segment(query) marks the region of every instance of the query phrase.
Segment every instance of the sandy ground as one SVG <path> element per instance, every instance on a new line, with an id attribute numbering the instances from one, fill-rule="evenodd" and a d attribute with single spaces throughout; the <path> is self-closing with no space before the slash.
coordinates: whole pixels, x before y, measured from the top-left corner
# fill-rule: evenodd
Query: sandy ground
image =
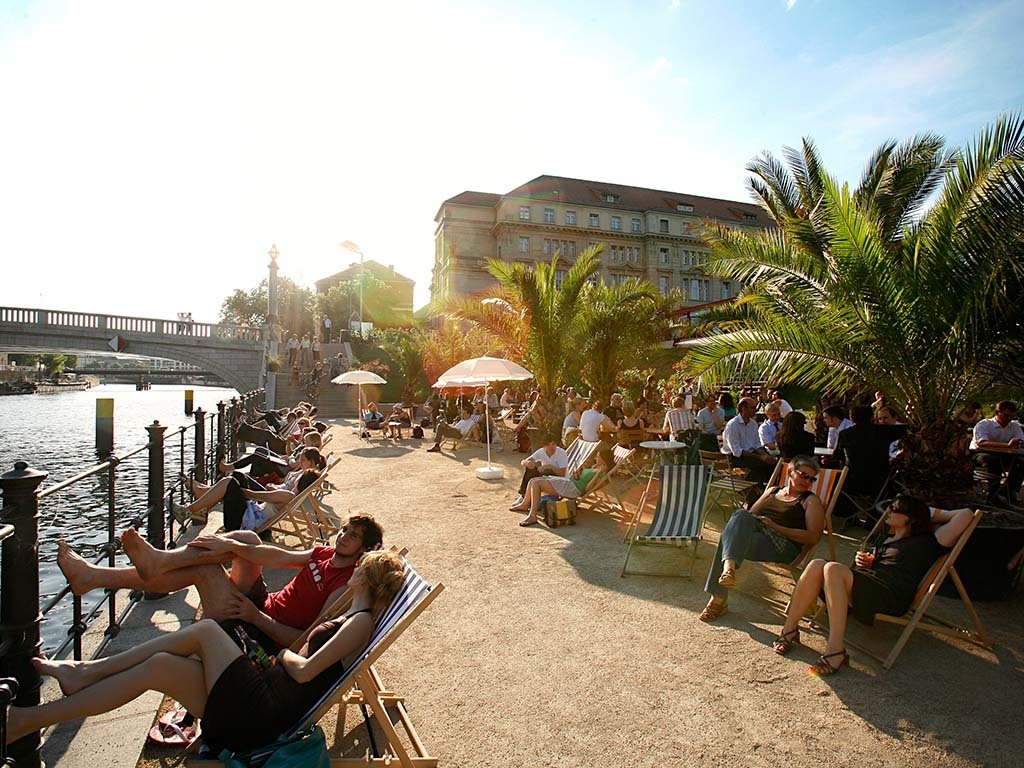
<path id="1" fill-rule="evenodd" d="M 384 523 L 387 543 L 410 547 L 410 559 L 426 579 L 446 585 L 443 593 L 377 665 L 387 685 L 407 697 L 410 714 L 426 747 L 442 766 L 859 766 L 1021 766 L 1024 740 L 1019 724 L 1024 702 L 1022 597 L 977 605 L 983 621 L 998 643 L 993 651 L 917 633 L 891 672 L 866 655 L 853 651 L 853 666 L 826 680 L 809 677 L 806 671 L 823 646 L 823 638 L 808 634 L 790 657 L 777 657 L 770 645 L 782 621 L 770 605 L 742 594 L 733 596 L 730 613 L 711 626 L 696 619 L 707 598 L 701 587 L 723 519 L 719 510 L 711 510 L 693 580 L 619 575 L 625 552 L 622 516 L 584 511 L 574 527 L 520 529 L 521 515 L 507 510 L 519 481 L 518 453 L 496 453 L 493 463 L 507 467 L 505 480 L 484 482 L 471 470 L 486 463 L 479 445 L 426 454 L 427 441 L 361 442 L 341 425 L 330 447 L 343 458 L 331 476 L 336 489 L 327 499 L 337 513 L 370 512 Z M 882 653 L 897 637 L 893 627 L 868 628 L 852 623 L 851 637 Z M 761 566 L 741 570 L 741 590 L 765 594 L 785 579 L 765 576 Z M 361 755 L 366 736 L 354 709 L 339 749 Z M 671 564 L 679 553 L 643 550 L 630 566 Z M 139 764 L 150 768 L 178 762 L 149 749 Z M 959 602 L 940 598 L 939 612 L 960 619 Z M 331 742 L 333 716 L 325 724 Z"/>

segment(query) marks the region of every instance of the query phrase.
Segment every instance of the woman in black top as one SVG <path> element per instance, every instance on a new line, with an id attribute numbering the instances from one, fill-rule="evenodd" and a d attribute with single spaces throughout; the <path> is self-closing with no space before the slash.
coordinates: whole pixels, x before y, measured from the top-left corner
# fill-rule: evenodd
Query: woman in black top
<path id="1" fill-rule="evenodd" d="M 833 674 L 850 661 L 843 644 L 849 611 L 860 621 L 871 624 L 876 613 L 900 616 L 908 611 L 921 581 L 938 558 L 952 547 L 971 520 L 972 510 L 935 511 L 934 517 L 926 503 L 908 495 L 900 495 L 889 505 L 885 521 L 889 531 L 872 551 L 858 551 L 853 568 L 841 563 L 815 559 L 808 565 L 795 588 L 782 631 L 774 646 L 777 653 L 786 655 L 799 640 L 798 622 L 823 593 L 829 615 L 829 635 L 825 651 L 808 671 L 821 676 Z"/>
<path id="2" fill-rule="evenodd" d="M 783 419 L 780 427 L 776 434 L 776 443 L 782 458 L 788 460 L 800 455 L 813 455 L 815 444 L 814 435 L 805 430 L 806 417 L 802 412 L 794 410 L 787 414 Z"/>
<path id="3" fill-rule="evenodd" d="M 295 724 L 319 699 L 368 645 L 377 618 L 388 606 L 403 584 L 403 561 L 396 553 L 376 551 L 365 554 L 347 584 L 354 593 L 351 610 L 340 620 L 318 626 L 300 653 L 284 649 L 265 666 L 245 655 L 215 621 L 206 619 L 110 657 L 86 662 L 61 662 L 39 659 L 32 660 L 39 674 L 56 678 L 65 697 L 36 707 L 10 707 L 6 740 L 10 743 L 51 724 L 112 711 L 151 689 L 175 698 L 202 720 L 204 736 L 211 746 L 239 751 L 258 747 L 270 742 Z"/>

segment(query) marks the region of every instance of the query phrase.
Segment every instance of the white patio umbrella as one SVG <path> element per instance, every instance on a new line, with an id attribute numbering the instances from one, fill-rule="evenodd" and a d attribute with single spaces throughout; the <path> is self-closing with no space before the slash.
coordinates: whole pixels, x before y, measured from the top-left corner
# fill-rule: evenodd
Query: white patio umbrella
<path id="1" fill-rule="evenodd" d="M 515 380 L 519 381 L 533 379 L 533 374 L 518 364 L 505 359 L 484 356 L 464 361 L 454 366 L 440 376 L 434 387 L 451 386 L 477 386 L 496 381 Z M 482 479 L 501 479 L 504 474 L 503 468 L 491 466 L 491 450 L 489 429 L 484 429 L 487 440 L 487 466 L 475 469 L 476 475 Z M 486 427 L 489 427 L 489 403 L 485 397 Z"/>
<path id="2" fill-rule="evenodd" d="M 356 385 L 358 389 L 358 402 L 359 426 L 358 434 L 362 435 L 364 431 L 363 426 L 363 416 L 361 390 L 362 384 L 387 384 L 386 380 L 371 371 L 361 370 L 351 370 L 339 375 L 331 380 L 331 383 L 351 385 Z"/>

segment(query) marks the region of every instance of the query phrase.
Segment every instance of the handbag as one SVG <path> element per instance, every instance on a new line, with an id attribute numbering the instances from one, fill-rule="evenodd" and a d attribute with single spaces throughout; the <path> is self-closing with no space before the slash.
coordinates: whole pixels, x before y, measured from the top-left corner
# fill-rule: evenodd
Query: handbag
<path id="1" fill-rule="evenodd" d="M 261 748 L 240 753 L 233 753 L 225 749 L 220 753 L 219 758 L 227 768 L 329 768 L 330 762 L 324 732 L 317 724 L 311 728 L 304 730 L 289 739 L 281 738 L 271 744 Z"/>
<path id="2" fill-rule="evenodd" d="M 241 525 L 241 529 L 254 531 L 259 529 L 265 520 L 265 517 L 259 504 L 253 500 L 248 500 L 243 515 Z"/>

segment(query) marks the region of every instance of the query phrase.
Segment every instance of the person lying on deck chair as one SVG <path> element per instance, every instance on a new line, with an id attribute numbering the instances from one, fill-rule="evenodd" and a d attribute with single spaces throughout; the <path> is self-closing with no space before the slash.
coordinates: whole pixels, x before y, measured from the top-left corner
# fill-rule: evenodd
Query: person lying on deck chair
<path id="1" fill-rule="evenodd" d="M 295 641 L 327 605 L 343 593 L 359 558 L 366 552 L 382 547 L 383 529 L 371 515 L 351 515 L 344 523 L 332 547 L 319 546 L 304 550 L 291 550 L 263 543 L 253 531 L 201 535 L 187 546 L 167 551 L 154 549 L 132 528 L 122 535 L 122 545 L 134 565 L 113 568 L 91 564 L 72 551 L 65 541 L 59 541 L 57 562 L 75 595 L 82 595 L 94 589 L 126 589 L 166 594 L 196 585 L 205 617 L 224 622 L 238 623 L 271 654 Z M 268 593 L 262 574 L 265 567 L 297 569 L 299 573 L 278 592 Z M 223 568 L 230 564 L 230 576 Z"/>
<path id="2" fill-rule="evenodd" d="M 527 485 L 525 499 L 521 505 L 510 507 L 510 511 L 529 511 L 528 516 L 518 524 L 523 527 L 531 526 L 539 522 L 542 495 L 555 495 L 562 498 L 575 499 L 599 487 L 604 481 L 608 473 L 614 466 L 614 455 L 611 449 L 602 448 L 597 451 L 597 463 L 595 467 L 579 470 L 574 477 L 545 476 L 531 479 Z"/>
<path id="3" fill-rule="evenodd" d="M 951 549 L 971 521 L 971 509 L 940 511 L 933 517 L 926 503 L 903 493 L 892 501 L 886 512 L 887 535 L 883 530 L 873 549 L 857 552 L 854 566 L 818 559 L 812 561 L 804 570 L 790 600 L 786 621 L 773 646 L 777 654 L 786 655 L 800 639 L 798 625 L 800 619 L 822 595 L 828 607 L 829 633 L 825 651 L 808 671 L 820 677 L 833 674 L 850 661 L 843 643 L 849 612 L 863 624 L 872 624 L 876 613 L 901 616 L 909 610 L 920 583 L 939 557 Z"/>
<path id="4" fill-rule="evenodd" d="M 7 722 L 7 744 L 52 724 L 108 712 L 129 702 L 148 690 L 157 690 L 182 702 L 190 712 L 202 718 L 203 737 L 216 755 L 223 748 L 235 751 L 254 749 L 271 742 L 295 724 L 334 685 L 368 645 L 377 620 L 399 592 L 403 583 L 403 559 L 393 552 L 371 552 L 361 557 L 348 582 L 353 592 L 353 604 L 343 617 L 318 625 L 298 654 L 284 649 L 277 656 L 277 663 L 266 667 L 244 653 L 218 623 L 206 619 L 148 641 L 110 657 L 81 662 L 34 659 L 32 663 L 40 675 L 56 678 L 65 697 L 33 707 L 10 707 Z"/>
<path id="5" fill-rule="evenodd" d="M 442 422 L 438 424 L 435 430 L 435 442 L 426 452 L 440 452 L 440 444 L 445 439 L 469 439 L 476 426 L 476 422 L 473 418 L 473 407 L 467 404 L 462 407 L 462 419 L 452 426 Z"/>
<path id="6" fill-rule="evenodd" d="M 270 483 L 264 486 L 249 474 L 236 470 L 213 485 L 208 485 L 192 480 L 191 489 L 196 500 L 186 506 L 172 501 L 172 513 L 177 520 L 182 523 L 190 517 L 204 520 L 208 510 L 218 503 L 223 503 L 223 516 L 224 526 L 227 531 L 234 531 L 242 528 L 257 529 L 262 519 L 267 519 L 316 481 L 326 465 L 326 460 L 317 448 L 304 448 L 300 454 L 299 467 L 296 471 L 289 473 L 281 484 Z M 252 510 L 260 520 L 245 526 L 245 515 L 250 502 L 256 502 Z"/>
<path id="7" fill-rule="evenodd" d="M 323 441 L 321 433 L 315 429 L 309 429 L 303 435 L 302 444 L 289 456 L 281 456 L 261 446 L 232 462 L 227 462 L 224 458 L 220 461 L 218 467 L 222 475 L 227 475 L 237 470 L 249 468 L 249 474 L 265 487 L 269 483 L 281 483 L 292 472 L 300 468 L 301 456 L 304 448 L 322 449 Z"/>

